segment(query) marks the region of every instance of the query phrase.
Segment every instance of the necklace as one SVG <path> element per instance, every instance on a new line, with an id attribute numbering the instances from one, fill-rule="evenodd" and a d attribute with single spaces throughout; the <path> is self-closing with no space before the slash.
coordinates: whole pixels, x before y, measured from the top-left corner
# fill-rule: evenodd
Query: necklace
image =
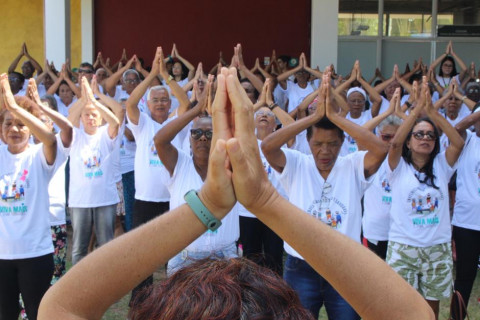
<path id="1" fill-rule="evenodd" d="M 443 85 L 444 88 L 448 88 L 448 87 L 450 83 L 452 78 L 451 77 L 446 79 L 450 80 L 448 82 L 447 84 L 445 80 L 446 78 L 442 76 L 441 81 L 442 79 Z"/>

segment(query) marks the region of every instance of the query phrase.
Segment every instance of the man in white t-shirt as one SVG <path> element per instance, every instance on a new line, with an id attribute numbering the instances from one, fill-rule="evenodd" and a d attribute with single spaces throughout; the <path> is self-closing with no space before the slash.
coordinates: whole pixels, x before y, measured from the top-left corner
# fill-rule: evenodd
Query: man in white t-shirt
<path id="1" fill-rule="evenodd" d="M 165 78 L 169 78 L 164 64 L 161 49 L 158 47 L 152 66 L 152 71 L 132 92 L 126 103 L 127 117 L 129 124 L 137 145 L 134 167 L 135 175 L 135 200 L 133 208 L 132 228 L 135 228 L 149 221 L 159 215 L 169 210 L 170 194 L 161 179 L 161 175 L 163 164 L 159 158 L 153 142 L 153 138 L 157 131 L 163 127 L 169 121 L 168 114 L 171 105 L 171 101 L 168 90 L 163 86 L 155 86 L 150 89 L 147 98 L 147 103 L 151 116 L 139 110 L 138 104 L 151 83 L 159 74 Z M 175 81 L 169 81 L 168 85 L 182 101 L 178 111 L 181 115 L 187 109 L 189 102 L 184 91 Z M 153 277 L 149 277 L 132 291 L 131 303 L 143 287 L 150 285 L 153 281 Z"/>
<path id="2" fill-rule="evenodd" d="M 371 179 L 369 179 L 378 169 L 386 155 L 386 149 L 382 143 L 374 134 L 339 115 L 330 99 L 330 83 L 324 79 L 321 86 L 318 105 L 315 113 L 269 135 L 262 141 L 262 150 L 269 163 L 279 175 L 279 179 L 292 203 L 355 241 L 360 242 L 361 218 L 361 198 Z M 319 275 L 289 244 L 285 242 L 285 249 L 288 254 L 285 266 L 284 278 L 297 292 L 303 305 L 312 312 L 315 319 L 324 303 L 330 319 L 360 319 L 355 311 L 324 278 Z M 281 149 L 282 145 L 307 128 L 307 138 L 312 154 L 306 155 L 295 150 Z M 338 157 L 344 137 L 344 131 L 362 144 L 368 151 L 355 152 L 345 157 Z"/>

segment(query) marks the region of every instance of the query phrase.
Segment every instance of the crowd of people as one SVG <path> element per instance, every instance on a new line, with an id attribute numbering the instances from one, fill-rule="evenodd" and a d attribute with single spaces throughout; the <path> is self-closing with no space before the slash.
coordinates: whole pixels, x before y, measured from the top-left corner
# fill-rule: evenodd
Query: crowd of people
<path id="1" fill-rule="evenodd" d="M 293 59 L 273 53 L 268 65 L 245 66 L 241 44 L 236 46 L 229 65 L 221 58 L 208 74 L 181 56 L 175 43 L 168 58 L 160 46 L 150 67 L 134 54 L 129 60 L 125 51 L 114 66 L 98 52 L 96 61 L 71 68 L 68 60 L 59 70 L 46 60 L 44 68 L 29 54 L 25 43 L 0 83 L 0 319 L 17 319 L 21 309 L 27 319 L 99 319 L 108 307 L 131 290 L 129 319 L 198 319 L 202 318 L 247 319 L 262 315 L 277 319 L 315 319 L 324 305 L 329 319 L 438 318 L 440 300 L 451 296 L 453 287 L 460 292 L 468 306 L 480 254 L 480 220 L 474 210 L 480 203 L 480 86 L 473 62 L 467 67 L 449 43 L 445 52 L 428 67 L 420 58 L 401 73 L 396 65 L 388 79 L 377 69 L 372 79 L 364 79 L 359 60 L 348 75 L 338 75 L 331 65 L 322 71 L 309 67 L 305 53 Z M 72 269 L 66 272 L 67 210 L 72 224 Z M 153 284 L 153 270 L 166 263 L 167 277 L 158 284 Z M 22 73 L 14 71 L 23 58 Z M 119 230 L 125 234 L 114 239 Z"/>

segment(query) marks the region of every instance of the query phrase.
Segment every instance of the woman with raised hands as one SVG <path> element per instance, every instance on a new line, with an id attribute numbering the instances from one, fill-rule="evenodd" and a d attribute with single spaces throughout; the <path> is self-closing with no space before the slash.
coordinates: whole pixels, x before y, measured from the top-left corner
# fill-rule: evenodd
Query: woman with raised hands
<path id="1" fill-rule="evenodd" d="M 116 207 L 119 199 L 115 182 L 115 167 L 112 163 L 115 159 L 114 153 L 120 125 L 118 118 L 106 107 L 96 100 L 86 78 L 82 78 L 83 103 L 75 105 L 76 109 L 70 110 L 69 120 L 74 124 L 81 121 L 82 129 L 74 128 L 74 138 L 70 153 L 70 167 L 69 204 L 73 230 L 72 263 L 75 264 L 87 255 L 92 229 L 94 225 L 98 246 L 102 245 L 113 239 L 114 232 Z M 103 126 L 103 119 L 107 124 Z"/>
<path id="2" fill-rule="evenodd" d="M 73 127 L 66 117 L 55 111 L 49 107 L 48 103 L 42 102 L 39 96 L 35 80 L 30 78 L 27 93 L 31 100 L 35 102 L 39 109 L 36 113 L 38 118 L 45 124 L 50 131 L 55 132 L 54 123 L 56 124 L 60 131 L 56 133 L 57 141 L 57 148 L 56 171 L 49 184 L 48 189 L 50 204 L 50 217 L 52 237 L 54 249 L 54 253 L 53 257 L 54 263 L 54 271 L 52 279 L 52 285 L 58 281 L 66 272 L 67 248 L 66 202 L 66 196 L 65 189 L 60 187 L 65 185 L 65 169 L 67 158 L 69 155 L 70 148 L 73 138 Z M 41 142 L 34 136 L 35 143 Z"/>
<path id="3" fill-rule="evenodd" d="M 434 85 L 436 90 L 441 94 L 443 90 L 447 89 L 453 79 L 455 78 L 458 84 L 461 84 L 467 70 L 467 66 L 459 56 L 454 52 L 451 40 L 446 47 L 446 51 L 440 56 L 431 64 L 430 69 L 434 72 L 435 68 L 439 65 L 440 67 L 438 73 L 432 81 Z M 457 70 L 455 61 L 457 62 L 461 70 L 460 74 Z"/>
<path id="4" fill-rule="evenodd" d="M 31 104 L 29 108 L 25 109 L 17 104 L 10 89 L 7 75 L 3 73 L 0 77 L 0 97 L 4 102 L 5 109 L 0 111 L 2 115 L 2 133 L 7 144 L 0 147 L 0 305 L 0 319 L 17 319 L 20 311 L 18 299 L 21 292 L 27 314 L 30 319 L 36 319 L 38 307 L 42 297 L 49 287 L 53 272 L 53 251 L 52 238 L 50 230 L 49 197 L 46 186 L 54 174 L 57 151 L 57 140 L 54 135 L 39 119 L 34 116 Z M 43 143 L 36 145 L 29 145 L 30 133 Z"/>
<path id="5" fill-rule="evenodd" d="M 393 188 L 390 215 L 391 219 L 387 257 L 387 263 L 419 292 L 429 304 L 438 319 L 439 300 L 450 296 L 451 290 L 453 264 L 451 250 L 451 231 L 448 196 L 448 183 L 456 168 L 456 163 L 464 145 L 464 141 L 454 128 L 433 107 L 426 77 L 423 77 L 420 100 L 400 127 L 390 145 L 388 156 L 390 175 L 389 181 Z M 450 144 L 444 152 L 440 152 L 440 140 L 436 124 L 450 139 Z M 417 118 L 424 108 L 428 118 Z"/>
<path id="6" fill-rule="evenodd" d="M 213 128 L 212 151 L 206 181 L 196 195 L 209 213 L 209 220 L 222 219 L 233 206 L 237 200 L 285 240 L 290 242 L 307 258 L 317 271 L 329 279 L 352 304 L 364 319 L 381 319 L 385 318 L 406 319 L 433 319 L 433 315 L 428 306 L 415 291 L 371 252 L 309 216 L 280 196 L 269 182 L 260 159 L 257 141 L 254 134 L 253 107 L 237 80 L 236 69 L 223 69 L 218 78 L 218 87 L 213 107 Z M 99 319 L 108 307 L 124 295 L 137 283 L 207 230 L 209 225 L 205 223 L 197 206 L 190 203 L 181 206 L 122 236 L 94 252 L 69 271 L 66 276 L 47 292 L 40 308 L 40 319 Z M 183 319 L 196 319 L 200 317 L 223 318 L 251 318 L 260 315 L 274 319 L 313 319 L 300 307 L 294 295 L 282 304 L 283 309 L 271 308 L 270 299 L 277 301 L 277 292 L 260 284 L 261 294 L 256 296 L 258 284 L 253 285 L 260 277 L 248 277 L 249 281 L 240 283 L 244 294 L 236 294 L 232 297 L 230 287 L 238 283 L 234 280 L 214 284 L 223 291 L 216 290 L 214 294 L 201 294 L 201 299 L 191 291 L 202 288 L 206 283 L 201 274 L 219 274 L 219 269 L 203 268 L 203 272 L 191 273 L 197 269 L 185 269 L 185 274 L 196 275 L 188 278 L 179 277 L 167 287 L 169 294 L 163 294 L 161 287 L 151 292 L 156 302 L 140 306 L 142 314 L 135 306 L 130 314 L 130 319 L 176 319 L 180 314 Z M 224 299 L 233 299 L 232 308 L 225 308 Z M 101 277 L 97 277 L 98 270 L 104 270 Z M 125 260 L 116 258 L 125 255 Z M 247 273 L 258 271 L 254 268 Z"/>

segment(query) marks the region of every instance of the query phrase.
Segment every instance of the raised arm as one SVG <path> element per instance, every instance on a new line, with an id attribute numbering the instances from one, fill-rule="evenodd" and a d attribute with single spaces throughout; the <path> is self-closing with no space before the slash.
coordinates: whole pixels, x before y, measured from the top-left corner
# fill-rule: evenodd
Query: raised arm
<path id="1" fill-rule="evenodd" d="M 237 45 L 234 49 L 234 55 L 236 58 L 238 62 L 239 68 L 240 71 L 244 73 L 245 77 L 248 79 L 258 92 L 261 92 L 263 87 L 263 82 L 254 74 L 246 67 L 243 58 L 242 48 L 241 44 L 237 44 Z"/>
<path id="2" fill-rule="evenodd" d="M 43 150 L 47 164 L 51 165 L 55 162 L 57 145 L 56 138 L 54 134 L 48 130 L 46 126 L 37 118 L 26 110 L 18 106 L 11 91 L 7 75 L 3 73 L 0 77 L 0 84 L 4 102 L 4 107 L 19 119 L 30 129 L 31 133 L 43 143 Z"/>
<path id="3" fill-rule="evenodd" d="M 28 92 L 29 97 L 39 106 L 40 110 L 48 116 L 60 129 L 60 137 L 65 148 L 69 148 L 71 144 L 73 137 L 73 126 L 71 122 L 65 117 L 61 114 L 52 109 L 43 103 L 39 97 L 35 80 L 31 78 L 29 79 Z"/>
<path id="4" fill-rule="evenodd" d="M 363 89 L 367 92 L 372 104 L 370 108 L 372 116 L 372 117 L 376 117 L 378 114 L 382 103 L 382 99 L 380 95 L 368 82 L 364 80 L 361 73 L 360 65 L 358 62 L 357 73 L 357 81 L 362 85 Z"/>
<path id="5" fill-rule="evenodd" d="M 287 83 L 286 82 L 289 77 L 297 72 L 302 70 L 303 68 L 302 62 L 301 64 L 302 59 L 300 59 L 299 62 L 298 66 L 289 70 L 288 70 L 277 76 L 277 80 L 280 86 L 284 89 L 288 88 L 287 87 Z M 304 53 L 302 53 L 300 57 L 304 56 Z"/>
<path id="6" fill-rule="evenodd" d="M 450 54 L 455 60 L 459 66 L 461 70 L 459 78 L 460 78 L 460 82 L 462 81 L 465 74 L 467 70 L 467 67 L 464 61 L 455 53 L 453 49 L 453 45 L 451 41 L 449 42 L 450 50 Z"/>
<path id="7" fill-rule="evenodd" d="M 24 49 L 26 45 L 27 44 L 23 43 L 21 49 L 19 53 L 15 58 L 10 65 L 8 69 L 8 73 L 10 73 L 14 72 L 18 65 L 18 64 L 23 56 L 24 54 Z"/>
<path id="8" fill-rule="evenodd" d="M 327 89 L 326 94 L 326 114 L 329 120 L 341 129 L 346 132 L 360 145 L 365 149 L 368 150 L 364 159 L 364 172 L 366 179 L 376 172 L 385 158 L 388 150 L 383 142 L 369 130 L 350 121 L 338 114 L 337 110 L 335 109 L 333 99 L 331 96 L 332 89 L 329 82 L 324 80 Z M 328 74 L 323 78 L 328 79 L 329 75 Z"/>
<path id="9" fill-rule="evenodd" d="M 390 115 L 393 114 L 397 105 L 398 105 L 399 108 L 400 99 L 392 99 L 389 104 L 389 108 L 382 113 L 374 117 L 363 124 L 363 127 L 370 131 L 372 131 L 385 119 Z"/>
<path id="10" fill-rule="evenodd" d="M 434 107 L 433 108 L 430 92 L 427 87 L 425 94 L 426 96 L 426 104 L 425 109 L 428 117 L 445 133 L 449 140 L 449 145 L 445 152 L 445 156 L 449 165 L 452 166 L 456 163 L 464 146 L 464 141 L 460 135 L 454 127 L 448 122 L 444 116 L 440 115 Z"/>
<path id="11" fill-rule="evenodd" d="M 315 113 L 292 123 L 270 134 L 263 140 L 261 145 L 263 153 L 271 166 L 278 172 L 282 172 L 286 164 L 286 159 L 285 155 L 281 149 L 282 146 L 295 137 L 301 132 L 312 126 L 322 119 L 325 114 L 325 108 L 324 103 L 321 103 L 322 99 L 320 100 Z M 325 96 L 325 90 L 322 82 L 322 84 L 318 90 L 321 98 Z"/>
<path id="12" fill-rule="evenodd" d="M 389 85 L 399 77 L 398 67 L 395 63 L 392 76 L 389 79 L 385 80 L 373 88 L 380 94 L 386 89 L 388 85 Z"/>
<path id="13" fill-rule="evenodd" d="M 195 107 L 187 111 L 175 119 L 171 121 L 162 128 L 155 134 L 154 139 L 155 147 L 159 157 L 165 167 L 172 177 L 178 160 L 178 152 L 174 145 L 171 142 L 179 132 L 198 116 L 206 111 L 207 99 L 207 94 L 208 90 L 203 90 L 202 93 L 197 92 L 198 102 Z M 211 86 L 211 78 L 207 85 L 207 87 Z M 195 90 L 198 85 L 195 84 Z"/>
<path id="14" fill-rule="evenodd" d="M 136 59 L 137 59 L 135 55 L 123 66 L 123 67 L 118 69 L 118 70 L 105 80 L 105 91 L 112 97 L 114 97 L 116 92 L 116 87 L 118 83 L 122 77 L 124 72 L 132 67 L 132 66 Z"/>
<path id="15" fill-rule="evenodd" d="M 103 119 L 107 122 L 108 126 L 108 133 L 110 138 L 113 139 L 117 137 L 119 130 L 120 122 L 118 118 L 106 107 L 95 99 L 91 88 L 87 80 L 84 76 L 82 79 L 82 86 L 84 87 L 84 91 L 86 95 L 87 103 L 92 104 L 99 112 Z"/>
<path id="16" fill-rule="evenodd" d="M 63 78 L 66 82 L 77 98 L 80 97 L 81 97 L 81 89 L 74 83 L 73 82 L 68 75 L 66 68 L 66 67 L 65 63 L 62 67 Z"/>
<path id="17" fill-rule="evenodd" d="M 110 108 L 121 124 L 123 121 L 125 117 L 126 111 L 121 105 L 121 104 L 116 101 L 111 97 L 101 92 L 96 76 L 94 75 L 91 82 L 91 87 L 94 95 L 95 95 L 99 98 L 101 103 Z"/>
<path id="18" fill-rule="evenodd" d="M 399 162 L 402 155 L 402 150 L 404 142 L 409 132 L 413 126 L 416 120 L 421 113 L 425 105 L 425 92 L 423 88 L 424 87 L 428 89 L 427 78 L 423 75 L 423 80 L 421 93 L 420 97 L 416 102 L 416 106 L 410 112 L 407 118 L 403 122 L 398 129 L 395 135 L 392 139 L 390 144 L 390 148 L 388 154 L 388 159 L 389 167 L 393 170 L 397 167 Z"/>
<path id="19" fill-rule="evenodd" d="M 466 139 L 466 130 L 472 126 L 480 120 L 480 109 L 478 108 L 477 107 L 476 111 L 466 117 L 456 124 L 455 128 L 464 140 Z"/>
<path id="20" fill-rule="evenodd" d="M 178 52 L 178 50 L 175 43 L 173 45 L 172 53 L 172 57 L 175 57 L 185 65 L 189 71 L 188 74 L 188 79 L 191 80 L 194 76 L 195 71 L 195 67 L 187 60 L 181 56 Z"/>
<path id="21" fill-rule="evenodd" d="M 34 57 L 30 55 L 27 48 L 26 43 L 24 43 L 24 54 L 26 58 L 30 61 L 37 73 L 37 75 L 40 75 L 42 72 L 43 71 L 41 66 L 38 62 L 38 61 L 34 59 Z"/>
<path id="22" fill-rule="evenodd" d="M 161 47 L 157 47 L 156 53 L 154 59 L 152 63 L 152 69 L 149 75 L 134 89 L 126 102 L 126 111 L 129 119 L 134 125 L 138 125 L 140 115 L 140 111 L 138 107 L 138 103 L 143 96 L 147 90 L 150 84 L 159 73 L 159 61 L 161 53 Z"/>

